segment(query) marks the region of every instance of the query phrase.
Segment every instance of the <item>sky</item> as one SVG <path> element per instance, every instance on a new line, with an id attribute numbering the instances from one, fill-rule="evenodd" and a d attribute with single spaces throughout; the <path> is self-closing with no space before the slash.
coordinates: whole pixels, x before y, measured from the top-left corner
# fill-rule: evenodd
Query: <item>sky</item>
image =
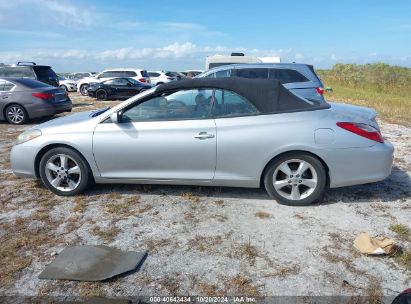
<path id="1" fill-rule="evenodd" d="M 386 1 L 374 0 L 315 1 L 293 0 L 284 1 L 194 0 L 159 0 L 155 1 L 125 0 L 118 1 L 84 0 L 0 0 L 0 62 L 11 64 L 20 61 L 34 61 L 38 63 L 51 65 L 56 72 L 100 71 L 106 68 L 118 68 L 129 67 L 153 70 L 173 70 L 204 69 L 206 56 L 218 54 L 227 55 L 235 51 L 256 56 L 280 56 L 283 62 L 298 62 L 312 64 L 318 68 L 329 68 L 338 63 L 365 63 L 382 62 L 411 67 L 411 0 Z"/>

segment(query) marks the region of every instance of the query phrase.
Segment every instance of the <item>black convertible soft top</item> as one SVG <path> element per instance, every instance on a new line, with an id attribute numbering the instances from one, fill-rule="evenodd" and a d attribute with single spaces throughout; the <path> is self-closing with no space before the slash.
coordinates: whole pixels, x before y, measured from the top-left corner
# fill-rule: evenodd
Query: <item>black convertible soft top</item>
<path id="1" fill-rule="evenodd" d="M 204 89 L 222 89 L 232 91 L 242 96 L 252 103 L 262 113 L 268 114 L 271 113 L 292 112 L 312 110 L 322 109 L 331 107 L 325 102 L 319 102 L 303 99 L 292 93 L 287 89 L 277 80 L 265 79 L 251 79 L 231 77 L 225 78 L 197 78 L 170 82 L 159 86 L 155 89 L 155 94 L 159 94 L 178 90 L 203 88 Z"/>

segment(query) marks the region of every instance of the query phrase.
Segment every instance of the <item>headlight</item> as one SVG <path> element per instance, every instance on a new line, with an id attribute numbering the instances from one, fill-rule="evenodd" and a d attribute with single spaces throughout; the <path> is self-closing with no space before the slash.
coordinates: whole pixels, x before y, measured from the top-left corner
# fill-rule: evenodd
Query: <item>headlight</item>
<path id="1" fill-rule="evenodd" d="M 25 142 L 29 141 L 38 137 L 42 135 L 41 131 L 36 129 L 32 129 L 34 130 L 29 130 L 22 133 L 18 136 L 16 141 L 16 145 L 21 144 Z"/>

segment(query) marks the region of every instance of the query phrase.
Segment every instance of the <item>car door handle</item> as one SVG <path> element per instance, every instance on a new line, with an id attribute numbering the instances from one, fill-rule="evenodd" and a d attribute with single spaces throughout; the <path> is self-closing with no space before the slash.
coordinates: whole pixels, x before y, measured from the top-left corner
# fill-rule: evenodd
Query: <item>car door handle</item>
<path id="1" fill-rule="evenodd" d="M 194 136 L 194 138 L 202 140 L 204 139 L 208 139 L 216 137 L 213 135 L 215 134 L 209 134 L 206 132 L 200 132 L 198 135 Z"/>

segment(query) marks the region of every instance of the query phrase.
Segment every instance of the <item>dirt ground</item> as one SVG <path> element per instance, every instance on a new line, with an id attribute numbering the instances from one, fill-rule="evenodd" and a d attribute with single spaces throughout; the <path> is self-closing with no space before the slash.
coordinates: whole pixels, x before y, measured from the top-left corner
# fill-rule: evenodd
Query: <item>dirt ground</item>
<path id="1" fill-rule="evenodd" d="M 411 286 L 411 128 L 380 122 L 383 135 L 395 145 L 395 163 L 391 176 L 380 183 L 329 190 L 322 203 L 306 207 L 287 207 L 270 200 L 263 189 L 245 189 L 210 187 L 115 185 L 99 185 L 81 196 L 69 198 L 55 196 L 37 181 L 14 177 L 10 168 L 9 153 L 17 134 L 42 120 L 18 128 L 0 121 L 0 202 L 1 206 L 0 225 L 0 295 L 62 295 L 101 296 L 204 295 L 369 295 L 375 297 L 395 294 Z M 148 250 L 148 256 L 139 271 L 100 283 L 38 280 L 37 276 L 54 258 L 53 253 L 75 244 L 104 244 L 126 250 Z M 372 257 L 359 255 L 352 247 L 353 239 L 362 231 L 374 236 L 382 235 L 395 239 L 402 248 L 395 257 Z M 104 107 L 118 102 L 99 102 L 71 93 L 75 112 Z"/>

